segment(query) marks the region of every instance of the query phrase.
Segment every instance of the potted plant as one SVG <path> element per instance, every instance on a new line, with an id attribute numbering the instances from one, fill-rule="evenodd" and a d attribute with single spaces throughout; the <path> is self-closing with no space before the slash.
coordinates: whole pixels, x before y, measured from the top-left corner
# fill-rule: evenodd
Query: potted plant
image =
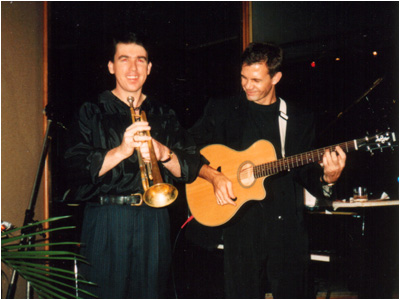
<path id="1" fill-rule="evenodd" d="M 44 236 L 49 233 L 57 231 L 75 228 L 75 226 L 66 226 L 41 229 L 41 224 L 47 222 L 51 223 L 63 219 L 70 217 L 68 216 L 61 216 L 48 219 L 17 228 L 12 228 L 2 231 L 1 236 L 1 261 L 10 268 L 27 281 L 40 298 L 79 298 L 78 293 L 83 293 L 95 297 L 94 295 L 80 288 L 79 285 L 86 284 L 95 284 L 85 280 L 76 271 L 65 268 L 55 266 L 55 261 L 69 261 L 85 263 L 84 258 L 80 255 L 71 251 L 61 249 L 73 245 L 79 245 L 75 242 L 52 242 L 46 243 Z M 45 248 L 51 248 L 47 251 Z"/>

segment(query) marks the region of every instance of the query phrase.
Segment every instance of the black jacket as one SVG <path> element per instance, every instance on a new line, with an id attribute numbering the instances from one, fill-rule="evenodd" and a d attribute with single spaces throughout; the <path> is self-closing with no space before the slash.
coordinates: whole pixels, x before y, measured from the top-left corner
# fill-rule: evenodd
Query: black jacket
<path id="1" fill-rule="evenodd" d="M 189 131 L 191 133 L 200 149 L 205 146 L 212 144 L 222 144 L 238 151 L 244 150 L 241 142 L 246 135 L 244 124 L 247 122 L 246 118 L 249 107 L 249 102 L 243 94 L 242 95 L 219 99 L 212 99 L 205 108 L 204 115 Z M 304 187 L 318 198 L 325 198 L 319 178 L 322 174 L 322 169 L 316 162 L 303 167 L 295 168 L 288 172 L 269 177 L 265 182 L 265 187 L 267 191 L 266 201 L 262 201 L 264 206 L 268 206 L 269 216 L 271 220 L 282 216 L 293 221 L 303 223 L 304 201 Z M 287 104 L 287 114 L 288 116 L 285 149 L 286 157 L 312 150 L 313 148 L 315 134 L 314 125 L 314 118 L 312 113 L 288 103 Z M 276 149 L 280 149 L 280 145 L 274 145 Z M 249 141 L 251 144 L 257 141 Z"/>

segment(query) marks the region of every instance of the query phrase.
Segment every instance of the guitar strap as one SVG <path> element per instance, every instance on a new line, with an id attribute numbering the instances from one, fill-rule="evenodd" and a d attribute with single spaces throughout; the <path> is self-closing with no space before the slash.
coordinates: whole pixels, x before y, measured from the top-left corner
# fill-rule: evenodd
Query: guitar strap
<path id="1" fill-rule="evenodd" d="M 287 108 L 286 103 L 281 97 L 280 99 L 280 105 L 279 112 L 280 110 L 279 121 L 279 127 L 281 142 L 281 147 L 282 157 L 285 157 L 285 143 L 286 133 L 287 121 L 289 117 L 287 115 Z M 304 192 L 304 202 L 307 207 L 315 207 L 317 198 L 313 196 L 308 190 L 304 188 L 303 190 Z"/>
<path id="2" fill-rule="evenodd" d="M 280 100 L 280 105 L 279 109 L 280 113 L 279 118 L 279 127 L 281 143 L 281 147 L 282 157 L 285 157 L 285 141 L 286 135 L 287 121 L 289 117 L 287 115 L 287 106 L 285 101 L 281 98 L 279 98 Z"/>

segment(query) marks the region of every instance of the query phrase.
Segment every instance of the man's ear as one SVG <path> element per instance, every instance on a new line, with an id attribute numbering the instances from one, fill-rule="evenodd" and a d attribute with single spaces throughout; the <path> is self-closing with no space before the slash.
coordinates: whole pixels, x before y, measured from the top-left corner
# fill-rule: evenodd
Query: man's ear
<path id="1" fill-rule="evenodd" d="M 149 75 L 152 67 L 152 63 L 150 62 L 149 61 L 147 68 L 147 75 Z"/>
<path id="2" fill-rule="evenodd" d="M 281 80 L 282 76 L 282 72 L 278 72 L 273 76 L 272 80 L 272 84 L 275 85 Z"/>
<path id="3" fill-rule="evenodd" d="M 114 74 L 114 65 L 112 61 L 110 60 L 108 63 L 108 67 L 110 74 Z"/>

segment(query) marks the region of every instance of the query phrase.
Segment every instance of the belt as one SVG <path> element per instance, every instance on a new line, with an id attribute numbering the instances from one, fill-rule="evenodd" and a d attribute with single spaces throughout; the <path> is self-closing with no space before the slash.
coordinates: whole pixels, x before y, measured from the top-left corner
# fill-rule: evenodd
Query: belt
<path id="1" fill-rule="evenodd" d="M 134 195 L 126 196 L 116 196 L 110 195 L 100 196 L 98 200 L 100 200 L 97 202 L 101 205 L 113 204 L 116 205 L 123 205 L 140 206 L 143 202 L 141 194 L 132 194 Z"/>

